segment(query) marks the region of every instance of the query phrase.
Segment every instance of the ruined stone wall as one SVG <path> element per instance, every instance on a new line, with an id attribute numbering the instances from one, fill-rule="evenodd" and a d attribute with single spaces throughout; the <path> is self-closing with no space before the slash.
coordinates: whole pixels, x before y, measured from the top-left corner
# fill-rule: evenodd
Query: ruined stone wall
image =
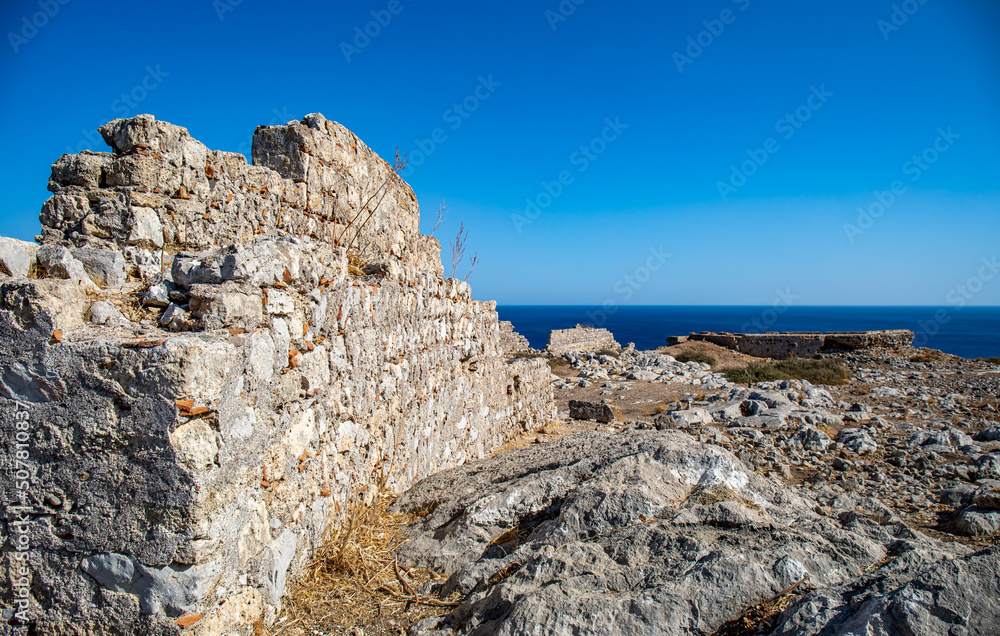
<path id="1" fill-rule="evenodd" d="M 605 329 L 600 329 L 578 325 L 574 329 L 554 330 L 550 332 L 546 351 L 554 355 L 562 355 L 570 351 L 585 352 L 592 352 L 606 349 L 616 351 L 621 351 L 621 345 L 615 341 L 613 334 Z"/>
<path id="2" fill-rule="evenodd" d="M 514 325 L 509 321 L 501 321 L 500 326 L 503 349 L 508 355 L 524 351 L 531 350 L 530 342 L 525 337 L 514 330 Z"/>
<path id="3" fill-rule="evenodd" d="M 390 168 L 347 132 L 317 116 L 255 134 L 255 155 L 285 173 L 246 164 L 195 175 L 203 157 L 186 160 L 187 149 L 202 147 L 179 129 L 144 116 L 102 127 L 116 153 L 64 156 L 53 167 L 54 196 L 43 209 L 43 248 L 8 241 L 0 244 L 0 269 L 12 274 L 0 280 L 0 356 L 4 373 L 0 387 L 0 437 L 9 450 L 16 442 L 17 412 L 30 423 L 30 488 L 20 489 L 4 470 L 0 490 L 7 501 L 22 501 L 26 512 L 31 580 L 30 614 L 39 633 L 175 633 L 180 619 L 195 634 L 249 634 L 274 622 L 289 579 L 301 571 L 313 551 L 350 510 L 384 491 L 399 492 L 422 477 L 488 454 L 519 433 L 542 426 L 555 416 L 547 365 L 537 360 L 506 360 L 504 334 L 492 302 L 473 301 L 468 283 L 442 277 L 435 242 L 417 234 L 418 212 L 410 189 L 397 176 L 370 224 L 362 272 L 344 244 L 333 246 L 323 230 L 338 223 L 339 197 L 324 197 Z M 145 230 L 146 244 L 135 238 L 155 219 L 172 254 L 160 264 L 154 232 Z M 180 212 L 193 201 L 209 210 L 196 231 L 184 225 L 199 215 Z M 122 186 L 135 163 L 161 176 Z M 167 190 L 158 180 L 179 171 L 191 188 Z M 275 148 L 293 143 L 311 150 L 282 158 Z M 281 187 L 303 194 L 300 207 L 290 207 Z M 52 215 L 69 197 L 76 201 L 73 214 Z M 8 542 L 4 561 L 11 576 L 17 561 Z M 141 195 L 165 196 L 152 203 Z"/>
<path id="4" fill-rule="evenodd" d="M 887 330 L 889 331 L 814 333 L 767 333 L 761 334 L 693 333 L 686 339 L 710 342 L 750 356 L 774 359 L 786 359 L 791 357 L 812 358 L 822 351 L 853 350 L 877 347 L 894 348 L 911 345 L 913 338 L 913 332 L 906 330 Z"/>

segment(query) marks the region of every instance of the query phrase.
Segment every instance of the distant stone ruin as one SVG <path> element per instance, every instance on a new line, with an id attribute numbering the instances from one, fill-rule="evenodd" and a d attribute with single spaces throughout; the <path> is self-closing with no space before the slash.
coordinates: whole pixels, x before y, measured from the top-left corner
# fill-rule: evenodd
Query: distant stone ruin
<path id="1" fill-rule="evenodd" d="M 619 352 L 622 348 L 620 344 L 615 341 L 614 336 L 610 331 L 577 324 L 576 328 L 550 331 L 546 352 L 558 356 L 572 351 L 581 352 L 592 352 L 604 350 Z"/>
<path id="2" fill-rule="evenodd" d="M 770 332 L 762 334 L 741 334 L 708 332 L 694 333 L 684 337 L 676 337 L 668 339 L 668 344 L 678 344 L 689 340 L 710 342 L 750 356 L 775 359 L 786 359 L 791 357 L 812 358 L 822 352 L 837 351 L 848 351 L 878 347 L 897 348 L 911 345 L 914 337 L 913 332 L 908 330 L 884 330 L 861 332 Z"/>
<path id="3" fill-rule="evenodd" d="M 259 127 L 253 137 L 253 166 L 239 154 L 208 150 L 184 129 L 146 116 L 113 121 L 99 130 L 114 152 L 64 155 L 53 166 L 38 244 L 0 240 L 0 435 L 12 465 L 0 475 L 0 491 L 17 513 L 8 510 L 4 559 L 6 580 L 26 582 L 9 602 L 38 634 L 226 634 L 257 634 L 273 625 L 289 582 L 352 508 L 371 501 L 383 490 L 398 493 L 425 476 L 483 457 L 522 432 L 540 428 L 556 416 L 545 362 L 506 356 L 519 338 L 498 320 L 494 302 L 474 301 L 468 283 L 442 277 L 439 242 L 419 233 L 419 209 L 413 191 L 390 166 L 347 129 L 316 114 L 283 126 Z"/>

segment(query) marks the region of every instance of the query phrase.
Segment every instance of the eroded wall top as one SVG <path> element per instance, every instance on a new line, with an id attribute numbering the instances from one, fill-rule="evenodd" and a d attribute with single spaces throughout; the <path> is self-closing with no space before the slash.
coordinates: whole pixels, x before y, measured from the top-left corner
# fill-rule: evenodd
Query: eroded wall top
<path id="1" fill-rule="evenodd" d="M 287 236 L 308 237 L 357 252 L 364 261 L 389 255 L 441 276 L 440 247 L 435 239 L 419 235 L 419 208 L 413 191 L 386 162 L 344 127 L 315 114 L 282 126 L 259 127 L 254 134 L 252 166 L 241 154 L 210 150 L 182 128 L 145 115 L 110 122 L 99 129 L 113 153 L 84 152 L 60 157 L 53 166 L 48 188 L 54 193 L 42 208 L 40 243 L 123 251 L 131 279 L 149 279 L 161 274 L 163 255 L 184 251 L 196 252 L 232 244 L 248 244 L 255 239 Z"/>

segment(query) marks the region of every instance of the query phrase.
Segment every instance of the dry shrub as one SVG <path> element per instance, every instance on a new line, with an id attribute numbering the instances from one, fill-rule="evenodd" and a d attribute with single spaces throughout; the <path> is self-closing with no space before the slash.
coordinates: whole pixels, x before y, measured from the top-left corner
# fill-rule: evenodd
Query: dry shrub
<path id="1" fill-rule="evenodd" d="M 396 552 L 405 541 L 402 529 L 417 519 L 418 515 L 398 515 L 388 513 L 392 498 L 382 497 L 371 507 L 356 506 L 346 521 L 317 552 L 314 560 L 292 587 L 282 618 L 273 635 L 296 633 L 346 633 L 354 627 L 369 628 L 394 624 L 386 629 L 393 633 L 427 616 L 447 613 L 459 602 L 423 595 L 418 591 L 428 583 L 443 581 L 444 577 L 430 570 L 401 568 L 396 559 Z"/>
<path id="2" fill-rule="evenodd" d="M 666 403 L 662 403 L 657 404 L 654 410 L 653 414 L 659 414 L 664 413 L 670 410 L 670 407 Z"/>
<path id="3" fill-rule="evenodd" d="M 675 359 L 679 362 L 685 363 L 690 362 L 706 363 L 714 367 L 717 363 L 717 360 L 712 356 L 702 352 L 696 351 L 685 351 L 676 356 Z"/>
<path id="4" fill-rule="evenodd" d="M 722 625 L 711 636 L 747 636 L 770 633 L 777 625 L 777 620 L 785 609 L 810 589 L 801 585 L 806 579 L 804 578 L 773 597 L 762 602 L 748 609 L 741 616 Z"/>
<path id="5" fill-rule="evenodd" d="M 347 254 L 347 263 L 348 273 L 354 276 L 364 276 L 363 267 L 369 263 L 357 252 L 352 251 Z"/>

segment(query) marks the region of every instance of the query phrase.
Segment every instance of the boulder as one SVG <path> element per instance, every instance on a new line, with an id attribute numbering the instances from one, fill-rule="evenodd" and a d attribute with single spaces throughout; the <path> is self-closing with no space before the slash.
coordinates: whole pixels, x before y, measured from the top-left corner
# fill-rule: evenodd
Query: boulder
<path id="1" fill-rule="evenodd" d="M 572 400 L 569 403 L 569 414 L 572 419 L 581 419 L 594 420 L 606 423 L 614 421 L 620 418 L 616 410 L 608 404 Z"/>
<path id="2" fill-rule="evenodd" d="M 55 278 L 75 280 L 79 279 L 90 280 L 89 276 L 82 262 L 77 259 L 69 249 L 58 245 L 45 245 L 38 249 L 36 256 L 39 266 L 45 271 L 48 276 Z"/>
<path id="3" fill-rule="evenodd" d="M 0 237 L 0 272 L 5 273 L 15 278 L 26 278 L 35 259 L 35 255 L 40 247 L 36 244 L 5 237 Z"/>
<path id="4" fill-rule="evenodd" d="M 117 251 L 85 247 L 83 248 L 73 248 L 71 251 L 74 257 L 82 263 L 85 270 L 91 279 L 103 287 L 116 287 L 127 281 L 126 264 L 123 254 Z"/>

